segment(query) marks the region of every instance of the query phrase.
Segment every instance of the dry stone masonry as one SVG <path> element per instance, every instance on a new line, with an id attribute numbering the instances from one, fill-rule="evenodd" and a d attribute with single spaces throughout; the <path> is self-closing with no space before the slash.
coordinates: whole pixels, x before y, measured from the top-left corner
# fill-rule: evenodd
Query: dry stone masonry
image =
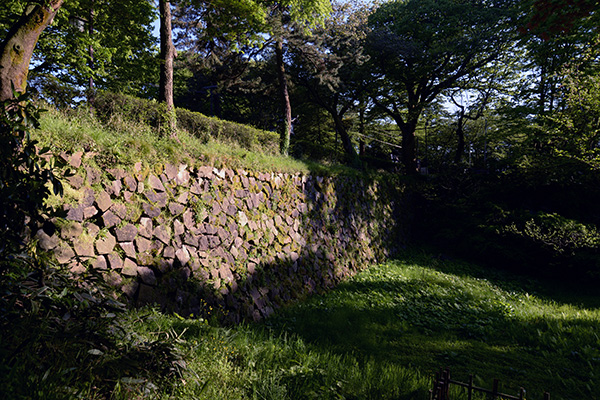
<path id="1" fill-rule="evenodd" d="M 350 275 L 386 256 L 399 242 L 395 208 L 400 195 L 392 185 L 358 178 L 264 173 L 205 166 L 194 168 L 183 165 L 166 165 L 145 167 L 139 162 L 129 171 L 120 168 L 102 171 L 86 166 L 82 152 L 71 155 L 62 154 L 78 172 L 64 183 L 70 195 L 62 204 L 67 217 L 56 220 L 57 232 L 50 237 L 41 229 L 36 235 L 42 248 L 54 252 L 58 262 L 68 265 L 73 272 L 81 273 L 89 268 L 100 272 L 106 281 L 136 305 L 155 303 L 185 315 L 204 316 L 210 308 L 219 310 L 226 319 L 235 322 L 245 319 L 257 320 L 266 316 L 282 305 L 311 293 L 324 291 Z"/>

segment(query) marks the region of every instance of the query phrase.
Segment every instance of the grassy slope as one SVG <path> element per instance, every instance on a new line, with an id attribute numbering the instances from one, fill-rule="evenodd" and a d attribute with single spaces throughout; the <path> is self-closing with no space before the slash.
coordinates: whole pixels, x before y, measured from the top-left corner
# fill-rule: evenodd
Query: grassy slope
<path id="1" fill-rule="evenodd" d="M 70 152 L 82 151 L 95 153 L 94 161 L 100 168 L 130 167 L 139 160 L 150 166 L 156 163 L 179 163 L 209 165 L 217 167 L 242 168 L 264 172 L 305 173 L 314 172 L 322 174 L 335 174 L 341 172 L 353 174 L 357 171 L 341 166 L 329 166 L 258 151 L 249 151 L 234 143 L 215 140 L 203 141 L 183 130 L 179 130 L 177 141 L 167 137 L 158 137 L 154 129 L 146 125 L 115 119 L 106 124 L 99 121 L 85 109 L 66 112 L 51 109 L 42 114 L 40 130 L 33 132 L 33 138 L 39 141 L 42 146 L 47 146 L 55 152 L 65 151 Z"/>

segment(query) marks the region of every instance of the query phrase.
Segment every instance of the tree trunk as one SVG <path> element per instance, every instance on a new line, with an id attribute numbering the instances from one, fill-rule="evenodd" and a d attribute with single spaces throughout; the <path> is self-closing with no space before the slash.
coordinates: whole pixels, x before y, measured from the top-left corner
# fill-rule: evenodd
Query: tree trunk
<path id="1" fill-rule="evenodd" d="M 173 90 L 173 62 L 175 54 L 175 49 L 172 41 L 171 10 L 170 0 L 159 0 L 160 26 L 161 59 L 160 68 L 159 95 L 159 102 L 165 103 L 166 109 L 166 118 L 168 125 L 169 133 L 171 137 L 176 137 L 176 117 L 174 109 Z"/>
<path id="2" fill-rule="evenodd" d="M 287 156 L 289 153 L 290 139 L 292 131 L 292 117 L 291 106 L 289 97 L 287 79 L 285 73 L 285 66 L 283 58 L 283 45 L 281 36 L 277 37 L 275 50 L 276 56 L 277 69 L 279 84 L 280 98 L 282 109 L 284 116 L 284 128 L 281 134 L 280 149 L 281 154 Z"/>
<path id="3" fill-rule="evenodd" d="M 91 107 L 94 103 L 95 98 L 94 87 L 93 71 L 89 79 L 88 96 L 88 102 Z M 94 34 L 94 0 L 92 0 L 90 9 L 89 18 L 89 35 L 91 39 Z M 88 50 L 90 59 L 89 60 L 89 66 L 91 71 L 95 70 L 94 61 L 94 49 L 91 43 Z"/>
<path id="4" fill-rule="evenodd" d="M 454 159 L 454 164 L 459 165 L 462 160 L 464 153 L 465 149 L 464 126 L 464 109 L 459 110 L 459 117 L 457 123 L 457 128 L 456 132 L 457 138 L 457 148 Z"/>
<path id="5" fill-rule="evenodd" d="M 405 169 L 406 174 L 411 175 L 416 174 L 418 171 L 417 165 L 416 146 L 416 135 L 415 137 L 416 124 L 407 123 L 401 126 L 402 136 L 402 162 Z"/>
<path id="6" fill-rule="evenodd" d="M 16 24 L 11 27 L 4 41 L 0 46 L 0 102 L 13 98 L 12 86 L 18 92 L 24 92 L 26 91 L 29 66 L 34 49 L 39 37 L 42 32 L 52 21 L 58 10 L 62 5 L 64 0 L 51 0 L 47 6 L 34 5 L 26 7 L 26 10 Z"/>
<path id="7" fill-rule="evenodd" d="M 359 106 L 359 132 L 361 135 L 359 141 L 359 154 L 361 157 L 365 155 L 365 143 L 364 139 L 365 131 L 365 109 L 362 105 L 362 100 Z"/>
<path id="8" fill-rule="evenodd" d="M 334 112 L 330 112 L 334 121 L 336 131 L 339 135 L 341 140 L 344 151 L 348 160 L 351 165 L 355 166 L 358 164 L 358 160 L 357 155 L 347 130 L 343 123 L 342 116 Z"/>

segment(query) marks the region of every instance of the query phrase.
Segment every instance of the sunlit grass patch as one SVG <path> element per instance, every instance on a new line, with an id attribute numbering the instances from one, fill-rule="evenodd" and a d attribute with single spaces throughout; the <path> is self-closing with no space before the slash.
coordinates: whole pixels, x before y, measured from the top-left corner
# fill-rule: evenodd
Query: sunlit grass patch
<path id="1" fill-rule="evenodd" d="M 414 368 L 424 375 L 442 367 L 449 367 L 458 375 L 474 374 L 481 385 L 497 377 L 508 386 L 518 388 L 523 385 L 532 393 L 553 392 L 553 398 L 591 398 L 592 394 L 587 388 L 590 382 L 599 383 L 600 363 L 598 352 L 600 341 L 596 333 L 600 320 L 600 310 L 563 302 L 562 293 L 556 292 L 556 301 L 530 290 L 540 287 L 524 278 L 491 271 L 472 265 L 414 253 L 403 259 L 370 268 L 326 295 L 293 307 L 271 321 L 273 325 L 297 334 L 316 346 L 338 352 L 352 351 L 359 355 Z M 520 287 L 519 279 L 525 284 Z"/>

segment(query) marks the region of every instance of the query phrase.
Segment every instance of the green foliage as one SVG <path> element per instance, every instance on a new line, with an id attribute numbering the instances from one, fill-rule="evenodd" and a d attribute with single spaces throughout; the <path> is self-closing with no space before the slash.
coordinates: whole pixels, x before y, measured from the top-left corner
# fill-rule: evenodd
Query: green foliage
<path id="1" fill-rule="evenodd" d="M 523 271 L 532 274 L 574 281 L 597 279 L 599 268 L 600 240 L 597 233 L 600 219 L 595 206 L 599 195 L 595 178 L 579 174 L 570 175 L 575 169 L 564 168 L 560 171 L 553 171 L 549 165 L 548 169 L 529 168 L 525 170 L 513 170 L 500 177 L 459 174 L 452 176 L 438 176 L 419 189 L 423 201 L 420 213 L 427 219 L 420 229 L 418 239 L 434 244 L 449 252 L 504 268 Z"/>
<path id="2" fill-rule="evenodd" d="M 116 398 L 131 398 L 132 393 L 154 394 L 160 385 L 162 392 L 168 392 L 169 388 L 186 367 L 170 336 L 163 336 L 149 340 L 140 338 L 133 330 L 125 330 L 122 320 L 125 305 L 114 300 L 112 291 L 98 274 L 87 272 L 74 276 L 66 269 L 53 265 L 50 259 L 41 255 L 20 257 L 12 261 L 10 273 L 3 275 L 0 281 L 0 311 L 0 380 L 3 395 L 13 399 L 55 398 L 60 399 L 83 398 L 93 399 Z"/>
<path id="3" fill-rule="evenodd" d="M 412 1 L 394 1 L 385 3 L 369 16 L 369 24 L 372 29 L 367 38 L 368 53 L 371 57 L 370 64 L 378 77 L 377 85 L 373 87 L 373 98 L 377 105 L 396 122 L 402 133 L 402 162 L 408 174 L 416 172 L 416 154 L 415 131 L 422 113 L 443 92 L 455 88 L 459 88 L 468 80 L 479 77 L 480 71 L 502 65 L 504 55 L 514 44 L 514 32 L 508 23 L 513 12 L 510 1 L 497 2 L 416 0 Z"/>
<path id="4" fill-rule="evenodd" d="M 535 217 L 525 222 L 522 228 L 518 227 L 516 223 L 512 223 L 501 231 L 501 233 L 513 234 L 533 241 L 553 252 L 555 252 L 559 255 L 573 256 L 579 249 L 597 249 L 600 245 L 600 235 L 595 226 L 584 224 L 574 220 L 566 218 L 554 213 L 550 214 L 544 213 L 540 213 Z"/>
<path id="5" fill-rule="evenodd" d="M 51 25 L 41 34 L 33 55 L 32 67 L 29 75 L 31 88 L 38 91 L 41 96 L 59 106 L 66 104 L 71 105 L 79 100 L 89 87 L 91 77 L 95 88 L 118 90 L 147 97 L 153 95 L 156 89 L 150 84 L 158 78 L 158 63 L 155 46 L 156 39 L 152 35 L 152 24 L 155 18 L 154 6 L 151 2 L 144 0 L 120 2 L 75 0 L 65 2 Z M 0 39 L 3 39 L 10 28 L 20 17 L 29 2 L 21 0 L 11 0 L 4 3 L 0 15 Z"/>
<path id="6" fill-rule="evenodd" d="M 35 231 L 36 227 L 44 222 L 43 214 L 50 211 L 45 205 L 44 201 L 52 191 L 56 194 L 62 193 L 62 186 L 60 182 L 54 175 L 51 165 L 44 156 L 48 156 L 49 148 L 37 150 L 36 141 L 30 139 L 30 130 L 39 127 L 40 110 L 31 102 L 29 94 L 21 94 L 0 104 L 0 263 L 4 262 L 14 254 L 23 249 L 23 238 L 27 227 Z M 0 266 L 0 274 L 5 267 Z"/>
<path id="7" fill-rule="evenodd" d="M 555 399 L 592 398 L 600 367 L 596 328 L 600 320 L 594 288 L 580 285 L 573 291 L 563 284 L 535 280 L 410 249 L 398 260 L 369 268 L 327 294 L 314 297 L 290 307 L 261 324 L 222 327 L 203 318 L 188 319 L 147 309 L 131 310 L 121 315 L 119 305 L 102 296 L 101 283 L 86 275 L 53 288 L 59 274 L 48 275 L 45 291 L 39 291 L 39 284 L 29 281 L 19 290 L 20 313 L 1 314 L 12 329 L 0 329 L 1 348 L 0 383 L 11 398 L 113 398 L 246 399 L 424 399 L 431 384 L 431 375 L 442 365 L 451 369 L 455 379 L 464 380 L 472 373 L 478 386 L 489 387 L 493 378 L 500 378 L 505 393 L 517 392 L 522 385 L 533 399 L 547 389 Z M 56 304 L 56 313 L 49 313 L 46 304 Z M 457 390 L 456 399 L 464 395 Z"/>
<path id="8" fill-rule="evenodd" d="M 546 125 L 548 142 L 552 147 L 556 156 L 572 159 L 588 165 L 591 169 L 598 170 L 600 166 L 600 74 L 588 74 L 580 72 L 567 72 L 563 85 L 565 92 L 565 107 L 560 111 L 550 115 L 548 119 L 551 124 Z"/>

